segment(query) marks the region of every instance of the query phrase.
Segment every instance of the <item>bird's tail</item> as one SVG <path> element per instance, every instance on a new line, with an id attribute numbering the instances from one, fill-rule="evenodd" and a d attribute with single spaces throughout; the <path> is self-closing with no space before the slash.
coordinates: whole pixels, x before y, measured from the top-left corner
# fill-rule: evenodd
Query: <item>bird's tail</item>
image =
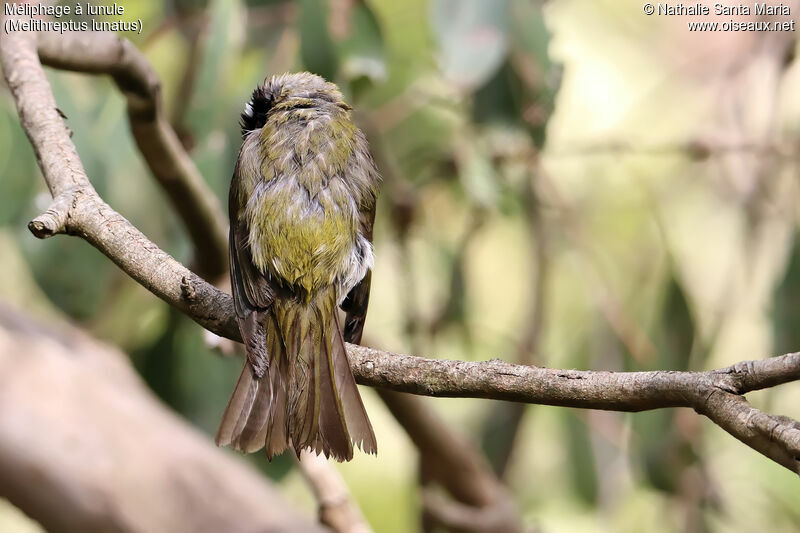
<path id="1" fill-rule="evenodd" d="M 265 446 L 269 459 L 291 446 L 298 453 L 306 447 L 341 461 L 353 458 L 353 444 L 360 446 L 364 452 L 377 453 L 375 437 L 350 368 L 339 322 L 335 298 L 318 298 L 308 305 L 286 300 L 274 302 L 263 318 L 269 367 L 260 379 L 250 365 L 246 363 L 224 415 L 216 439 L 218 445 L 228 445 L 245 452 L 253 452 Z"/>

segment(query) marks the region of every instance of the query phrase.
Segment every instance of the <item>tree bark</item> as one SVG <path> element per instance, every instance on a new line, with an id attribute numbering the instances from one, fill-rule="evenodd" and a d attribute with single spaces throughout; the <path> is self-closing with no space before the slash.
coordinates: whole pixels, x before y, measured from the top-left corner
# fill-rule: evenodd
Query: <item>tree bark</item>
<path id="1" fill-rule="evenodd" d="M 0 494 L 51 532 L 196 533 L 282 531 L 325 531 L 319 526 L 293 509 L 261 475 L 243 461 L 214 446 L 211 438 L 198 432 L 159 402 L 141 381 L 124 354 L 98 342 L 74 328 L 44 326 L 0 302 Z"/>

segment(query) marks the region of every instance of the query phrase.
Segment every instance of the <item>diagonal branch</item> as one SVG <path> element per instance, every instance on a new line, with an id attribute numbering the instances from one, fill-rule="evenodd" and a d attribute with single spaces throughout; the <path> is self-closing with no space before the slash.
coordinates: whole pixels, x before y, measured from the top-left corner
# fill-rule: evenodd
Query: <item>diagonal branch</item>
<path id="1" fill-rule="evenodd" d="M 38 53 L 43 64 L 66 70 L 95 74 L 110 75 L 126 99 L 128 115 L 133 136 L 152 173 L 166 192 L 184 223 L 194 245 L 198 272 L 212 280 L 227 272 L 227 219 L 216 197 L 209 190 L 198 170 L 185 150 L 163 111 L 160 81 L 147 60 L 131 42 L 109 32 L 43 32 L 38 35 Z"/>
<path id="2" fill-rule="evenodd" d="M 712 389 L 705 401 L 695 406 L 696 411 L 705 415 L 721 427 L 749 446 L 794 472 L 800 474 L 800 423 L 788 417 L 770 415 L 752 407 L 744 397 L 717 389 Z"/>
<path id="3" fill-rule="evenodd" d="M 7 83 L 14 97 L 22 125 L 31 143 L 44 178 L 55 200 L 50 209 L 29 223 L 32 232 L 39 237 L 65 233 L 81 236 L 103 253 L 134 279 L 156 295 L 185 312 L 211 331 L 238 331 L 232 312 L 231 298 L 208 284 L 150 241 L 136 228 L 101 199 L 89 181 L 63 119 L 58 110 L 36 51 L 36 34 L 19 32 L 0 35 L 0 58 Z"/>
<path id="4" fill-rule="evenodd" d="M 353 371 L 359 383 L 423 395 L 491 398 L 529 403 L 622 411 L 636 411 L 672 407 L 689 407 L 706 416 L 741 441 L 794 472 L 800 473 L 800 429 L 797 422 L 787 418 L 768 415 L 750 406 L 741 394 L 800 379 L 800 353 L 740 363 L 724 369 L 702 372 L 618 372 L 561 370 L 509 364 L 498 360 L 479 362 L 436 360 L 397 354 L 348 344 Z M 21 123 L 31 142 L 44 177 L 55 199 L 52 209 L 32 222 L 36 235 L 67 233 L 82 236 L 143 286 L 216 334 L 240 341 L 230 296 L 212 287 L 151 242 L 129 222 L 103 202 L 89 182 L 51 92 L 37 55 L 35 36 L 21 32 L 0 36 L 0 62 L 20 115 Z"/>

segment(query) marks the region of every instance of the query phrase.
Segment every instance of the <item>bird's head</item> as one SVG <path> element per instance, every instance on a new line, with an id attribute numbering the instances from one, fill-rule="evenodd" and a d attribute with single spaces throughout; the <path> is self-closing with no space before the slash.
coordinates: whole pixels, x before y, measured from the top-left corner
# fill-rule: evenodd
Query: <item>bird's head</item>
<path id="1" fill-rule="evenodd" d="M 241 116 L 241 127 L 243 137 L 253 131 L 263 127 L 271 113 L 296 109 L 313 109 L 323 113 L 330 113 L 335 109 L 349 111 L 350 107 L 344 101 L 341 93 L 336 85 L 327 81 L 320 76 L 306 72 L 299 72 L 273 76 L 267 79 L 253 91 L 250 101 L 246 104 Z"/>

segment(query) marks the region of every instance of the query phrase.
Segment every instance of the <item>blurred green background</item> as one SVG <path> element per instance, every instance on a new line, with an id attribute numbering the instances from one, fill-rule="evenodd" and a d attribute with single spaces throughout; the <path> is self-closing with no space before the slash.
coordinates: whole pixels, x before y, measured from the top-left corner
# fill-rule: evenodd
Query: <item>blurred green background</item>
<path id="1" fill-rule="evenodd" d="M 364 342 L 378 348 L 433 357 L 475 360 L 494 358 L 558 367 L 617 370 L 712 368 L 800 349 L 800 247 L 797 240 L 800 71 L 795 34 L 688 33 L 683 17 L 644 17 L 640 3 L 626 0 L 535 2 L 520 0 L 319 0 L 278 1 L 186 0 L 167 2 L 125 1 L 125 20 L 143 19 L 142 35 L 127 35 L 145 54 L 161 77 L 166 109 L 198 167 L 223 204 L 240 142 L 237 118 L 255 85 L 271 74 L 306 68 L 337 82 L 356 109 L 384 178 L 375 232 L 376 264 Z M 797 531 L 800 527 L 798 478 L 686 409 L 628 415 L 531 406 L 523 412 L 485 400 L 429 400 L 449 422 L 478 441 L 507 482 L 527 525 L 548 531 Z M 163 400 L 212 436 L 242 364 L 209 348 L 200 328 L 137 285 L 82 239 L 61 237 L 39 242 L 28 233 L 26 223 L 48 206 L 49 196 L 6 89 L 0 101 L 0 297 L 41 316 L 66 318 L 129 353 L 144 378 Z M 123 99 L 108 78 L 47 71 L 90 179 L 102 197 L 166 251 L 190 265 L 191 243 L 139 154 L 129 132 Z M 361 456 L 339 468 L 375 531 L 398 532 L 418 529 L 417 452 L 372 390 L 363 393 L 382 450 L 377 458 Z M 293 501 L 313 512 L 313 501 L 289 459 L 268 462 L 258 455 L 250 457 Z M 800 387 L 793 384 L 750 395 L 756 407 L 800 419 Z M 0 506 L 0 531 L 19 518 Z"/>

